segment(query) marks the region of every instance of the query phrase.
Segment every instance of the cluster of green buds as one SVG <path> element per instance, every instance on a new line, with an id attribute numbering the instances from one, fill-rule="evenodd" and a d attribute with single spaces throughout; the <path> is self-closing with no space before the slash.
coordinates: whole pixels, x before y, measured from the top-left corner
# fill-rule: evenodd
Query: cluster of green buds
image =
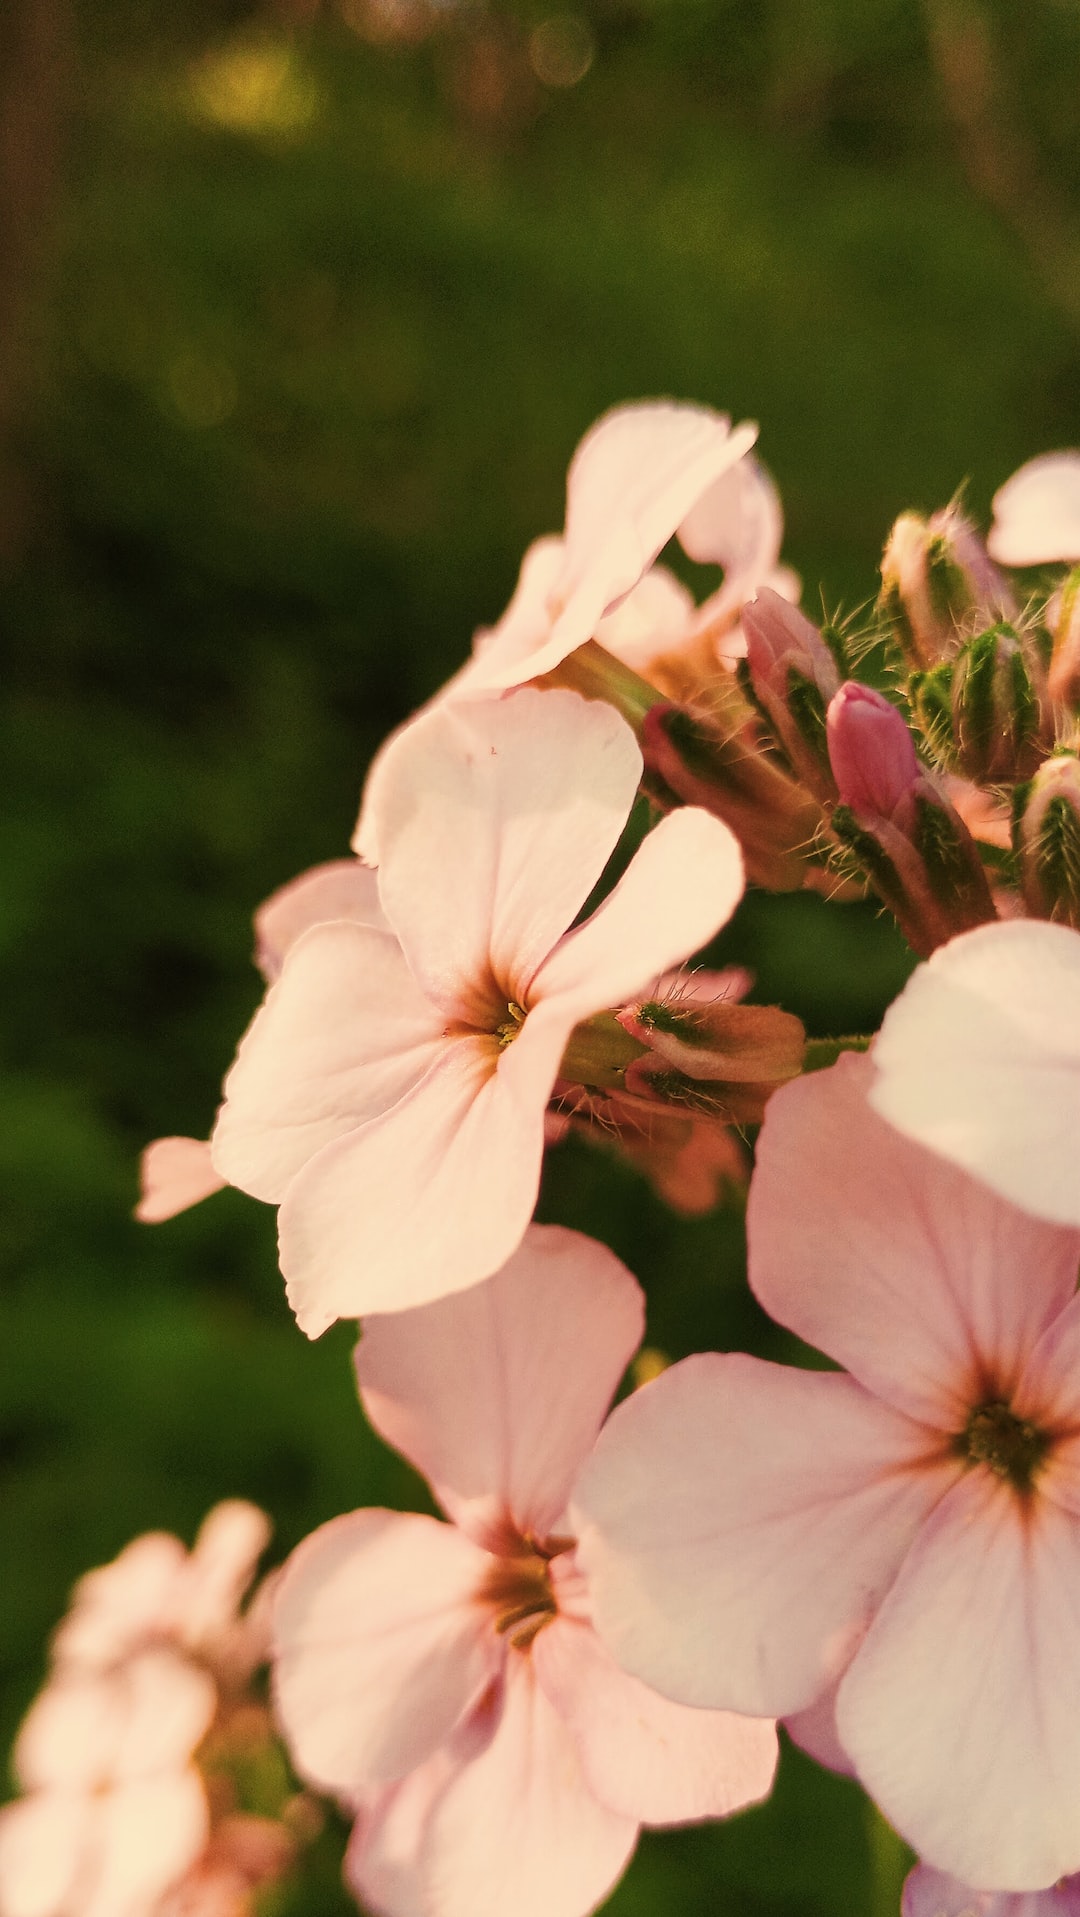
<path id="1" fill-rule="evenodd" d="M 1043 602 L 1022 609 L 1009 579 L 992 561 L 976 528 L 955 504 L 927 518 L 903 513 L 885 545 L 878 610 L 888 665 L 904 696 L 911 725 L 896 701 L 853 678 L 843 634 L 836 626 L 818 627 L 793 604 L 765 586 L 741 613 L 747 654 L 735 668 L 702 672 L 696 659 L 661 685 L 647 682 L 591 641 L 550 676 L 619 705 L 643 747 L 645 792 L 659 808 L 698 804 L 725 820 L 740 839 L 750 881 L 776 892 L 809 887 L 849 898 L 871 889 L 890 908 L 915 951 L 926 954 L 957 933 L 1015 909 L 1080 925 L 1080 566 Z"/>
<path id="2" fill-rule="evenodd" d="M 913 723 L 932 762 L 978 789 L 985 816 L 1011 820 L 1011 844 L 998 832 L 999 882 L 1017 886 L 1028 913 L 1080 924 L 1080 569 L 1075 570 L 1045 604 L 1021 614 L 1009 584 L 989 558 L 976 531 L 953 506 L 927 520 L 905 513 L 894 527 L 883 556 L 880 608 L 894 665 L 902 675 Z"/>

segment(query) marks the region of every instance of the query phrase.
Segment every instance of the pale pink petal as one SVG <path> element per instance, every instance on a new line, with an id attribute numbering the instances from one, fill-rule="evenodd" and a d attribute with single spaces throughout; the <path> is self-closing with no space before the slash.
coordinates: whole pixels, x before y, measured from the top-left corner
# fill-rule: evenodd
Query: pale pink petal
<path id="1" fill-rule="evenodd" d="M 481 1542 L 496 1546 L 510 1521 L 519 1536 L 545 1539 L 556 1527 L 566 1505 L 575 1474 L 595 1440 L 614 1391 L 644 1332 L 644 1302 L 639 1286 L 619 1259 L 604 1246 L 576 1232 L 553 1226 L 532 1226 L 511 1260 L 485 1284 L 405 1313 L 366 1317 L 355 1364 L 365 1409 L 375 1428 L 428 1478 L 446 1511 Z"/>
<path id="2" fill-rule="evenodd" d="M 708 486 L 747 452 L 756 440 L 757 427 L 745 424 L 732 431 L 727 417 L 699 407 L 653 402 L 616 409 L 599 421 L 579 444 L 568 473 L 566 529 L 562 565 L 547 591 L 548 632 L 529 648 L 490 643 L 475 657 L 469 669 L 471 686 L 499 689 L 550 671 L 595 633 L 601 619 L 635 586 Z"/>
<path id="3" fill-rule="evenodd" d="M 475 678 L 483 673 L 485 658 L 488 653 L 509 671 L 520 665 L 524 679 L 533 676 L 532 657 L 549 634 L 565 563 L 565 544 L 561 537 L 545 536 L 533 542 L 525 552 L 511 601 L 495 626 L 477 631 L 473 643 L 474 660 L 443 691 L 456 696 L 472 696 Z"/>
<path id="4" fill-rule="evenodd" d="M 235 1625 L 240 1602 L 253 1577 L 258 1560 L 270 1540 L 272 1527 L 266 1513 L 247 1500 L 231 1499 L 217 1504 L 204 1520 L 187 1564 L 178 1603 L 177 1634 L 186 1645 L 205 1646 L 212 1652 L 218 1640 Z"/>
<path id="5" fill-rule="evenodd" d="M 587 922 L 564 938 L 541 967 L 534 982 L 533 998 L 562 999 L 573 1006 L 577 1019 L 639 995 L 649 980 L 696 952 L 729 920 L 745 888 L 742 857 L 736 838 L 726 825 L 698 808 L 684 807 L 664 818 L 644 840 L 617 886 Z"/>
<path id="6" fill-rule="evenodd" d="M 291 1178 L 321 1149 L 368 1118 L 388 1110 L 417 1083 L 445 1050 L 444 1018 L 416 986 L 396 938 L 368 927 L 343 922 L 314 927 L 291 949 L 282 972 L 245 1035 L 225 1084 L 225 1098 L 211 1142 L 216 1167 L 233 1183 L 259 1197 L 279 1202 Z"/>
<path id="7" fill-rule="evenodd" d="M 779 495 L 770 475 L 757 459 L 749 455 L 739 460 L 708 488 L 679 527 L 679 539 L 689 557 L 697 562 L 722 565 L 725 573 L 724 585 L 711 601 L 714 614 L 738 610 L 768 578 L 777 564 L 783 535 L 783 515 Z"/>
<path id="8" fill-rule="evenodd" d="M 458 1749 L 465 1737 L 469 1737 L 478 1719 L 489 1736 L 494 1727 L 495 1715 L 482 1705 L 471 1717 L 468 1729 L 399 1781 L 362 1794 L 356 1806 L 357 1815 L 344 1859 L 344 1880 L 364 1910 L 376 1917 L 429 1917 L 430 1909 L 424 1886 L 426 1832 L 432 1809 L 463 1759 Z M 501 1687 L 494 1686 L 494 1694 L 501 1696 Z"/>
<path id="9" fill-rule="evenodd" d="M 183 1767 L 209 1728 L 217 1708 L 217 1689 L 209 1673 L 165 1646 L 144 1650 L 119 1667 L 110 1680 L 116 1691 L 119 1735 L 113 1760 L 113 1775 L 119 1780 L 130 1780 Z"/>
<path id="10" fill-rule="evenodd" d="M 928 1861 L 964 1880 L 1010 1890 L 1039 1889 L 1080 1866 L 1077 1784 L 1080 1766 L 1080 1524 L 1038 1494 L 1027 1503 L 990 1470 L 974 1470 L 957 1484 L 925 1524 L 839 1689 L 836 1727 L 861 1779 L 896 1828 Z"/>
<path id="11" fill-rule="evenodd" d="M 603 617 L 596 628 L 596 638 L 607 651 L 634 670 L 644 670 L 653 659 L 676 648 L 687 632 L 695 610 L 693 597 L 685 586 L 664 566 L 654 565 L 614 610 Z"/>
<path id="12" fill-rule="evenodd" d="M 81 1791 L 46 1790 L 0 1807 L 0 1909 L 5 1917 L 67 1917 L 72 1908 L 69 1898 L 83 1880 L 87 1854 L 97 1813 L 96 1800 Z"/>
<path id="13" fill-rule="evenodd" d="M 978 928 L 943 945 L 916 972 L 887 1015 L 872 1054 L 879 1075 L 870 1093 L 871 1103 L 892 1125 L 976 1175 L 1015 1204 L 1059 1224 L 1080 1224 L 1080 933 L 1046 922 L 1017 921 Z"/>
<path id="14" fill-rule="evenodd" d="M 587 899 L 625 825 L 640 779 L 641 757 L 631 731 L 611 706 L 568 692 L 525 689 L 504 699 L 441 707 L 413 725 L 388 756 L 378 786 L 377 827 L 382 853 L 380 896 L 418 979 L 447 1013 L 485 1026 L 511 998 L 523 1004 L 534 972 Z"/>
<path id="15" fill-rule="evenodd" d="M 330 1145 L 300 1173 L 288 1190 L 279 1215 L 280 1256 L 290 1301 L 302 1330 L 315 1337 L 336 1318 L 407 1309 L 478 1283 L 503 1265 L 521 1241 L 535 1207 L 543 1156 L 545 1111 L 574 1014 L 559 1004 L 531 1011 L 517 1037 L 499 1053 L 494 1041 L 480 1038 L 449 1040 L 434 1072 L 390 1113 Z"/>
<path id="16" fill-rule="evenodd" d="M 108 1674 L 60 1673 L 42 1690 L 23 1722 L 15 1747 L 15 1768 L 23 1788 L 92 1789 L 112 1782 L 183 1766 L 207 1730 L 216 1710 L 217 1690 L 207 1674 L 165 1647 L 140 1652 Z"/>
<path id="17" fill-rule="evenodd" d="M 109 1676 L 81 1674 L 67 1677 L 62 1674 L 51 1679 L 35 1699 L 21 1725 L 14 1748 L 13 1768 L 23 1790 L 91 1790 L 113 1775 L 116 1748 L 120 1732 L 115 1685 Z"/>
<path id="18" fill-rule="evenodd" d="M 178 1136 L 156 1139 L 143 1150 L 140 1163 L 140 1198 L 134 1214 L 140 1222 L 151 1223 L 163 1222 L 196 1204 L 223 1187 L 226 1181 L 213 1166 L 208 1141 Z"/>
<path id="19" fill-rule="evenodd" d="M 1060 560 L 1080 560 L 1080 452 L 1042 454 L 1028 462 L 1009 478 L 993 497 L 994 522 L 986 544 L 990 555 L 1002 565 L 1021 566 Z"/>
<path id="20" fill-rule="evenodd" d="M 313 1533 L 289 1558 L 277 1591 L 274 1610 L 274 1683 L 276 1708 L 298 1771 L 318 1788 L 349 1796 L 378 1781 L 398 1778 L 425 1760 L 449 1735 L 492 1678 L 504 1653 L 477 1595 L 492 1562 L 489 1556 L 452 1526 L 424 1516 L 371 1509 L 338 1518 Z"/>
<path id="21" fill-rule="evenodd" d="M 620 1669 L 593 1629 L 585 1622 L 559 1617 L 539 1633 L 532 1652 L 537 1681 L 573 1735 L 589 1788 L 602 1803 L 646 1825 L 671 1825 L 727 1815 L 769 1794 L 778 1756 L 774 1721 L 675 1705 Z"/>
<path id="22" fill-rule="evenodd" d="M 273 893 L 255 912 L 256 962 L 270 983 L 279 975 L 287 952 L 302 934 L 316 924 L 344 919 L 384 930 L 388 928 L 378 900 L 377 876 L 369 867 L 354 859 L 329 861 L 308 870 Z"/>
<path id="23" fill-rule="evenodd" d="M 106 1794 L 99 1804 L 96 1837 L 96 1868 L 78 1905 L 79 1917 L 154 1917 L 159 1898 L 194 1864 L 205 1845 L 209 1831 L 209 1810 L 198 1772 L 190 1769 L 158 1777 L 136 1780 Z"/>
<path id="24" fill-rule="evenodd" d="M 836 1727 L 836 1695 L 839 1680 L 820 1695 L 814 1703 L 800 1712 L 787 1715 L 783 1720 L 784 1728 L 795 1744 L 822 1765 L 844 1775 L 854 1775 L 854 1766 L 840 1743 Z"/>
<path id="25" fill-rule="evenodd" d="M 900 1917 L 1080 1917 L 1080 1877 L 1075 1876 L 1047 1889 L 1029 1892 L 979 1891 L 955 1878 L 922 1863 L 905 1880 Z"/>
<path id="26" fill-rule="evenodd" d="M 994 1394 L 1008 1398 L 1026 1358 L 1075 1290 L 1080 1234 L 1030 1218 L 934 1154 L 900 1136 L 866 1104 L 875 1073 L 870 1059 L 847 1053 L 835 1066 L 785 1086 L 770 1099 L 758 1147 L 747 1217 L 750 1283 L 768 1313 L 844 1365 L 869 1389 L 908 1414 L 951 1433 L 962 1428 L 971 1404 L 992 1384 Z"/>
<path id="27" fill-rule="evenodd" d="M 168 1632 L 173 1619 L 176 1595 L 183 1578 L 188 1554 L 179 1539 L 169 1533 L 153 1532 L 134 1538 L 111 1563 L 87 1572 L 76 1584 L 71 1610 L 53 1635 L 53 1654 L 60 1664 L 103 1670 L 153 1637 Z"/>
<path id="28" fill-rule="evenodd" d="M 744 457 L 756 439 L 757 427 L 744 425 L 732 430 L 728 417 L 701 407 L 654 402 L 617 408 L 600 420 L 582 440 L 570 465 L 567 484 L 565 604 L 562 619 L 568 629 L 585 619 L 584 607 L 596 607 L 582 636 L 588 637 L 597 617 L 632 588 L 709 488 Z"/>
<path id="29" fill-rule="evenodd" d="M 615 1409 L 578 1481 L 570 1514 L 598 1630 L 621 1665 L 666 1695 L 689 1704 L 766 1716 L 792 1713 L 811 1703 L 842 1669 L 921 1523 L 961 1467 L 940 1447 L 928 1452 L 928 1433 L 842 1376 L 781 1368 L 746 1356 L 707 1354 L 676 1364 Z"/>
<path id="30" fill-rule="evenodd" d="M 571 1734 L 536 1682 L 529 1658 L 515 1654 L 508 1659 L 500 1709 L 492 1732 L 480 1747 L 466 1745 L 461 1762 L 432 1805 L 423 1830 L 421 1875 L 429 1917 L 565 1917 L 586 1917 L 614 1885 L 630 1857 L 637 1837 L 637 1821 L 602 1806 L 587 1786 Z"/>

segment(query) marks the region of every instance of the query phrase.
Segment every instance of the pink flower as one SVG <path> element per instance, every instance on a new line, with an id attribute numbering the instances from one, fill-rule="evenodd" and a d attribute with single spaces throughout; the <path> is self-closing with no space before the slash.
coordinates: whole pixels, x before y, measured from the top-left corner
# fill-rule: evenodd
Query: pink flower
<path id="1" fill-rule="evenodd" d="M 86 1573 L 76 1585 L 70 1610 L 53 1637 L 53 1655 L 63 1670 L 81 1673 L 104 1673 L 147 1648 L 165 1646 L 191 1653 L 225 1682 L 242 1682 L 265 1656 L 264 1623 L 259 1614 L 243 1615 L 240 1606 L 271 1533 L 268 1519 L 258 1507 L 239 1499 L 220 1502 L 206 1517 L 191 1552 L 171 1533 L 146 1533 L 133 1540 L 112 1563 Z"/>
<path id="2" fill-rule="evenodd" d="M 609 652 L 648 678 L 675 655 L 699 660 L 703 670 L 745 654 L 747 642 L 739 623 L 744 608 L 763 587 L 790 601 L 798 601 L 802 585 L 797 576 L 779 563 L 784 519 L 777 489 L 763 465 L 747 452 L 713 482 L 678 528 L 679 543 L 696 563 L 723 567 L 723 583 L 698 606 L 686 588 L 663 565 L 654 565 L 631 591 L 597 626 L 595 637 Z"/>
<path id="3" fill-rule="evenodd" d="M 241 1500 L 229 1500 L 211 1510 L 190 1553 L 171 1533 L 149 1533 L 133 1540 L 112 1563 L 87 1573 L 75 1587 L 71 1610 L 53 1637 L 51 1674 L 19 1730 L 14 1769 L 25 1795 L 0 1811 L 0 1910 L 4 1917 L 160 1917 L 222 1852 L 199 1766 L 207 1737 L 243 1717 L 242 1691 L 268 1649 L 268 1617 L 258 1598 L 241 1614 L 240 1606 L 270 1532 L 264 1513 Z M 288 1835 L 275 1824 L 279 1860 Z M 215 1799 L 222 1799 L 224 1774 L 215 1777 Z M 223 1917 L 237 1910 L 218 1902 Z"/>
<path id="4" fill-rule="evenodd" d="M 504 1262 L 523 1236 L 535 1203 L 543 1154 L 545 1110 L 575 1027 L 695 950 L 728 918 L 742 890 L 741 856 L 728 828 L 692 808 L 673 815 L 648 836 L 615 890 L 585 924 L 569 931 L 620 836 L 637 789 L 642 760 L 630 731 L 610 707 L 564 692 L 525 690 L 504 699 L 437 707 L 399 736 L 384 761 L 378 788 L 379 896 L 390 930 L 343 922 L 315 928 L 297 942 L 239 1050 L 213 1140 L 214 1164 L 232 1183 L 280 1206 L 280 1248 L 289 1297 L 302 1329 L 315 1336 L 336 1318 L 419 1304 L 478 1282 Z"/>
<path id="5" fill-rule="evenodd" d="M 872 1054 L 877 1073 L 870 1092 L 871 1103 L 892 1125 L 978 1177 L 1015 1204 L 1057 1223 L 1080 1226 L 1080 936 L 1073 929 L 1037 921 L 1017 921 L 980 928 L 948 942 L 918 969 L 888 1013 Z"/>
<path id="6" fill-rule="evenodd" d="M 365 1509 L 322 1526 L 289 1559 L 276 1601 L 275 1695 L 279 1713 L 300 1773 L 359 1810 L 345 1873 L 366 1908 L 398 1917 L 580 1917 L 604 1896 L 627 1863 L 641 1823 L 669 1824 L 725 1814 L 768 1793 L 776 1757 L 774 1726 L 669 1704 L 617 1670 L 590 1626 L 588 1588 L 577 1567 L 565 1513 L 575 1479 L 643 1329 L 643 1300 L 635 1281 L 610 1251 L 568 1230 L 534 1227 L 511 1261 L 486 1283 L 407 1313 L 368 1318 L 356 1356 L 361 1398 L 372 1424 L 427 1476 L 451 1524 L 423 1516 Z"/>
<path id="7" fill-rule="evenodd" d="M 256 963 L 269 983 L 279 975 L 287 950 L 314 924 L 342 920 L 373 925 L 385 925 L 378 902 L 375 873 L 355 859 L 326 862 L 307 871 L 274 892 L 255 913 Z M 142 1153 L 140 1172 L 141 1194 L 134 1214 L 143 1223 L 162 1223 L 223 1188 L 227 1181 L 214 1167 L 208 1141 L 171 1135 L 154 1141 Z"/>
<path id="8" fill-rule="evenodd" d="M 693 599 L 665 567 L 649 568 L 674 533 L 689 530 L 689 551 L 710 545 L 718 562 L 728 552 L 741 559 L 750 536 L 733 530 L 731 501 L 719 517 L 705 505 L 724 476 L 739 467 L 756 438 L 757 427 L 746 423 L 732 431 L 729 417 L 701 407 L 656 400 L 617 408 L 602 417 L 582 439 L 569 465 L 564 535 L 539 538 L 526 551 L 511 602 L 495 625 L 476 633 L 472 655 L 428 706 L 500 692 L 548 674 L 595 635 L 622 659 L 636 660 L 653 627 L 662 645 L 682 639 L 693 623 Z M 386 756 L 399 734 L 394 734 L 371 762 L 352 848 L 373 866 L 381 862 L 374 805 Z M 705 507 L 705 520 L 688 516 Z M 738 498 L 745 489 L 733 481 Z"/>
<path id="9" fill-rule="evenodd" d="M 1080 561 L 1080 452 L 1062 452 L 1042 455 L 1027 462 L 998 490 L 993 499 L 994 523 L 986 545 L 993 558 L 1007 566 L 1024 566 L 1064 560 Z"/>
<path id="10" fill-rule="evenodd" d="M 152 1917 L 159 1898 L 194 1862 L 204 1847 L 209 1826 L 208 1803 L 192 1757 L 215 1712 L 214 1682 L 172 1650 L 147 1649 L 109 1672 L 60 1672 L 40 1694 L 21 1728 L 15 1751 L 16 1775 L 27 1794 L 0 1810 L 0 1908 L 6 1917 Z"/>
<path id="11" fill-rule="evenodd" d="M 473 658 L 452 686 L 459 695 L 516 686 L 551 670 L 597 633 L 602 621 L 639 584 L 661 550 L 677 530 L 691 557 L 723 562 L 729 554 L 742 561 L 755 535 L 743 529 L 731 504 L 742 499 L 745 488 L 739 480 L 729 481 L 734 494 L 716 491 L 755 443 L 757 427 L 745 424 L 732 431 L 729 417 L 701 407 L 657 401 L 616 408 L 595 424 L 578 446 L 568 470 L 566 520 L 563 538 L 538 541 L 526 553 L 515 595 L 500 623 L 478 636 Z"/>
<path id="12" fill-rule="evenodd" d="M 739 1355 L 703 1355 L 674 1367 L 615 1412 L 579 1482 L 571 1515 L 600 1633 L 626 1668 L 684 1703 L 787 1716 L 814 1704 L 835 1682 L 838 1745 L 890 1820 L 931 1863 L 965 1881 L 1010 1890 L 1040 1889 L 1080 1866 L 1080 1713 L 1080 1300 L 1075 1296 L 1080 1233 L 1033 1220 L 887 1127 L 866 1104 L 871 1062 L 848 1055 L 836 1067 L 778 1091 L 766 1113 L 748 1211 L 751 1283 L 760 1301 L 780 1322 L 848 1368 L 849 1376 L 788 1369 Z"/>

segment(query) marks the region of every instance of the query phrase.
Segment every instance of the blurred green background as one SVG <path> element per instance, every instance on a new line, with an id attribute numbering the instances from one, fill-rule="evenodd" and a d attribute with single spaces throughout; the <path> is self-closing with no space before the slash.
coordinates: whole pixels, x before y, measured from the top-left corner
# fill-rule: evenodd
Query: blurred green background
<path id="1" fill-rule="evenodd" d="M 507 600 L 526 541 L 561 524 L 565 464 L 581 432 L 614 401 L 670 393 L 759 419 L 810 611 L 865 603 L 888 522 L 902 506 L 942 504 L 964 480 L 975 510 L 1025 457 L 1080 440 L 1080 7 L 1063 0 L 583 0 L 502 7 L 469 1 L 7 0 L 0 21 L 0 618 L 4 665 L 0 847 L 4 1123 L 0 1367 L 0 1646 L 6 1738 L 41 1677 L 44 1640 L 76 1575 L 146 1527 L 192 1531 L 217 1497 L 243 1493 L 270 1509 L 281 1554 L 317 1522 L 360 1503 L 420 1501 L 420 1487 L 365 1431 L 352 1394 L 347 1327 L 310 1346 L 291 1324 L 275 1263 L 272 1213 L 232 1192 L 155 1231 L 131 1222 L 138 1148 L 160 1132 L 205 1133 L 234 1044 L 260 993 L 249 959 L 251 909 L 274 885 L 347 847 L 365 762 L 384 733 L 438 684 Z M 787 1753 L 774 1801 L 725 1827 L 649 1838 L 610 1908 L 622 1917 L 883 1917 L 894 1911 L 904 1857 L 853 1788 Z M 606 1237 L 648 1286 L 651 1341 L 673 1355 L 716 1343 L 793 1357 L 744 1290 L 739 1213 L 678 1223 L 630 1172 L 573 1146 L 552 1157 L 543 1212 Z M 719 948 L 819 1033 L 874 1027 L 911 961 L 874 909 L 751 896 Z M 282 1907 L 316 1917 L 345 1912 L 331 1831 L 311 1882 Z"/>

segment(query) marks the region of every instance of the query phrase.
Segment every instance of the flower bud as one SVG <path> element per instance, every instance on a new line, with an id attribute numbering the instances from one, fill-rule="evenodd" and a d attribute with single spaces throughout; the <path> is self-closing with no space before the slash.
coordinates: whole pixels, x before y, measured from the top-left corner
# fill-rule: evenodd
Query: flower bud
<path id="1" fill-rule="evenodd" d="M 927 669 L 955 653 L 964 631 L 1015 615 L 1016 608 L 1007 582 L 989 558 L 983 543 L 973 526 L 953 505 L 924 520 L 915 513 L 903 513 L 893 527 L 881 562 L 882 589 L 878 605 L 911 669 Z"/>
<path id="2" fill-rule="evenodd" d="M 965 642 L 956 659 L 951 682 L 951 702 L 953 757 L 957 768 L 977 783 L 1009 782 L 1030 777 L 1045 752 L 1040 740 L 1042 717 L 1037 687 L 1042 665 L 1033 655 L 1034 641 L 1026 645 L 1011 625 L 1001 623 Z"/>
<path id="3" fill-rule="evenodd" d="M 619 1024 L 672 1068 L 693 1080 L 729 1083 L 782 1082 L 799 1075 L 802 1068 L 806 1037 L 801 1020 L 777 1007 L 749 1005 L 718 997 L 711 1004 L 698 999 L 683 1002 L 653 998 L 628 1005 L 618 1013 Z"/>
<path id="4" fill-rule="evenodd" d="M 831 818 L 834 835 L 852 853 L 916 952 L 926 955 L 950 937 L 996 917 L 985 873 L 974 840 L 946 797 L 920 765 L 904 719 L 884 696 L 865 686 L 848 681 L 830 704 L 827 721 L 830 756 L 841 799 Z"/>
<path id="5" fill-rule="evenodd" d="M 882 694 L 858 681 L 848 681 L 839 690 L 828 707 L 827 738 L 832 770 L 842 803 L 860 813 L 890 816 L 922 771 L 906 724 L 898 709 Z"/>
<path id="6" fill-rule="evenodd" d="M 1018 801 L 1015 839 L 1025 903 L 1032 915 L 1059 920 L 1080 930 L 1080 761 L 1074 753 L 1062 753 L 1045 760 Z"/>
<path id="7" fill-rule="evenodd" d="M 640 736 L 645 763 L 645 790 L 660 804 L 670 806 L 680 803 L 699 805 L 727 823 L 740 840 L 750 881 L 773 890 L 795 890 L 804 884 L 823 823 L 820 805 L 759 746 L 753 714 L 732 680 L 724 685 L 725 696 L 734 702 L 728 726 L 681 706 L 656 705 L 646 715 Z"/>
<path id="8" fill-rule="evenodd" d="M 1067 577 L 1053 602 L 1053 647 L 1049 671 L 1049 689 L 1052 700 L 1074 713 L 1080 709 L 1080 567 L 1076 567 Z"/>
<path id="9" fill-rule="evenodd" d="M 763 588 L 743 613 L 742 623 L 747 643 L 747 665 L 756 703 L 797 774 L 823 799 L 835 798 L 835 785 L 830 766 L 826 736 L 826 707 L 839 688 L 839 676 L 832 655 L 818 630 L 804 614 L 773 591 Z"/>

